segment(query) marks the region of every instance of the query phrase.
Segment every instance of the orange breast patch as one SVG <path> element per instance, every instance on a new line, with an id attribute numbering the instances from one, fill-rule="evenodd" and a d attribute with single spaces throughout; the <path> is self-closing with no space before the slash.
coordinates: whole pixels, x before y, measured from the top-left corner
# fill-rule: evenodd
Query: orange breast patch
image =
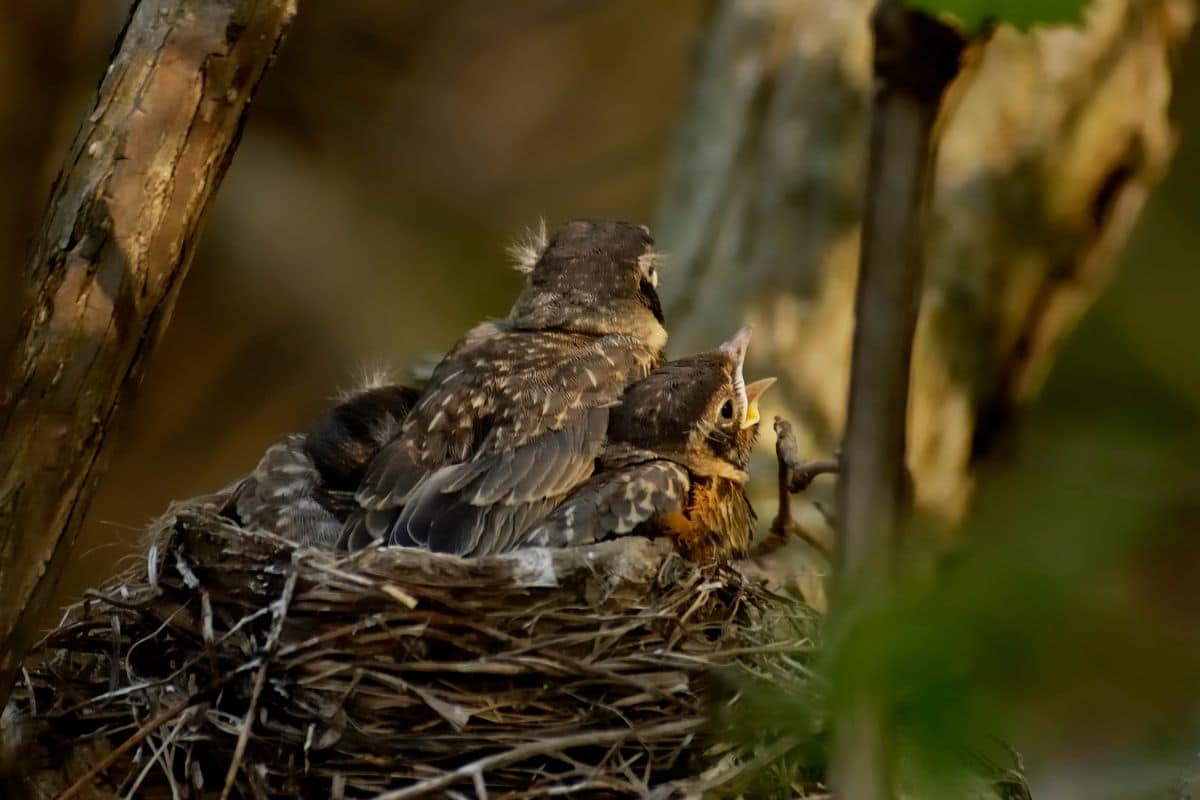
<path id="1" fill-rule="evenodd" d="M 693 532 L 693 523 L 682 511 L 676 510 L 661 518 L 661 523 L 666 532 L 673 536 L 685 539 L 689 538 Z"/>

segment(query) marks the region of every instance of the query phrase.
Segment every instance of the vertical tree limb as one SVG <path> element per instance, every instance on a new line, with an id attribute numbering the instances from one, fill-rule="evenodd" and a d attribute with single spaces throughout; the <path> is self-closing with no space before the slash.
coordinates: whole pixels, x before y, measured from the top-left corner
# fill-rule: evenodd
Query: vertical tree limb
<path id="1" fill-rule="evenodd" d="M 28 306 L 19 331 L 12 371 L 0 410 L 0 708 L 30 640 L 35 613 L 45 603 L 66 560 L 104 466 L 105 446 L 119 407 L 129 399 L 167 322 L 192 256 L 204 214 L 233 156 L 251 99 L 270 64 L 296 11 L 295 0 L 141 0 L 135 3 L 90 114 L 78 132 L 56 183 L 27 276 Z"/>
<path id="2" fill-rule="evenodd" d="M 905 456 L 910 366 L 922 281 L 922 248 L 932 176 L 935 125 L 946 89 L 958 73 L 964 42 L 954 30 L 922 13 L 906 10 L 900 0 L 880 0 L 871 20 L 874 39 L 874 94 L 871 115 L 865 209 L 856 297 L 848 410 L 838 497 L 837 604 L 852 606 L 858 597 L 886 585 L 905 506 Z M 840 796 L 874 800 L 892 797 L 888 734 L 883 701 L 853 686 L 836 720 L 831 769 L 832 784 Z"/>
<path id="3" fill-rule="evenodd" d="M 857 287 L 846 433 L 843 442 L 843 474 L 839 497 L 839 573 L 848 583 L 869 578 L 871 573 L 885 570 L 890 542 L 902 510 L 910 363 L 922 281 L 922 246 L 934 151 L 933 133 L 944 92 L 956 75 L 964 41 L 954 30 L 919 12 L 905 11 L 898 0 L 881 0 L 872 20 L 875 37 L 875 85 L 869 144 L 865 210 Z"/>

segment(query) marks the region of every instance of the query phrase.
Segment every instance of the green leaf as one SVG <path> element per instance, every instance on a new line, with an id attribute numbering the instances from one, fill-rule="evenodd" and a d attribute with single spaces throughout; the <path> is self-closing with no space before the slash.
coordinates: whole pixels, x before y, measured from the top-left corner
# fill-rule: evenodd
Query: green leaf
<path id="1" fill-rule="evenodd" d="M 1089 0 L 907 0 L 910 7 L 932 14 L 949 14 L 958 19 L 965 29 L 971 32 L 979 31 L 989 21 L 1005 22 L 1023 31 L 1040 24 L 1079 24 L 1082 20 L 1082 14 Z"/>

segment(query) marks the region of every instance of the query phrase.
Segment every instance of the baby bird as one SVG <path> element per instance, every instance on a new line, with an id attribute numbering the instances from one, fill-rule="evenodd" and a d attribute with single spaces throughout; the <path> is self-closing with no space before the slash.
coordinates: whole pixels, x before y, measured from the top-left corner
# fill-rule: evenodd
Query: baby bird
<path id="1" fill-rule="evenodd" d="M 404 421 L 396 438 L 373 459 L 355 495 L 361 509 L 348 520 L 342 543 L 351 550 L 375 540 L 462 555 L 484 555 L 511 549 L 579 484 L 590 476 L 604 442 L 610 411 L 628 385 L 647 376 L 660 363 L 667 336 L 658 297 L 655 244 L 645 228 L 624 222 L 577 220 L 564 225 L 544 244 L 534 245 L 525 264 L 529 279 L 506 320 L 484 322 L 468 333 L 436 367 L 419 402 Z"/>
<path id="2" fill-rule="evenodd" d="M 701 563 L 722 562 L 747 553 L 755 515 L 745 491 L 746 469 L 757 434 L 759 396 L 776 380 L 772 377 L 746 385 L 743 378 L 743 365 L 751 330 L 745 327 L 719 349 L 670 362 L 630 388 L 610 418 L 607 443 L 597 473 L 575 490 L 523 543 L 527 546 L 570 546 L 593 542 L 611 534 L 639 533 L 671 536 L 684 556 Z"/>
<path id="3" fill-rule="evenodd" d="M 406 386 L 388 385 L 361 390 L 326 412 L 304 433 L 294 433 L 269 448 L 253 471 L 230 489 L 222 512 L 246 526 L 267 530 L 306 546 L 333 548 L 339 539 L 346 517 L 356 508 L 352 498 L 368 463 L 399 431 L 400 424 L 415 404 L 420 391 Z"/>

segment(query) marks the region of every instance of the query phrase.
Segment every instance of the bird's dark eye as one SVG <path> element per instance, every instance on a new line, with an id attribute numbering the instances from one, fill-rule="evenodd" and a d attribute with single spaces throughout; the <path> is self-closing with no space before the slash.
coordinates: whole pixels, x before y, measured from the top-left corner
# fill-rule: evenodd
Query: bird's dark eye
<path id="1" fill-rule="evenodd" d="M 732 419 L 733 413 L 733 405 L 732 400 L 727 400 L 721 408 L 721 416 L 725 419 Z"/>

